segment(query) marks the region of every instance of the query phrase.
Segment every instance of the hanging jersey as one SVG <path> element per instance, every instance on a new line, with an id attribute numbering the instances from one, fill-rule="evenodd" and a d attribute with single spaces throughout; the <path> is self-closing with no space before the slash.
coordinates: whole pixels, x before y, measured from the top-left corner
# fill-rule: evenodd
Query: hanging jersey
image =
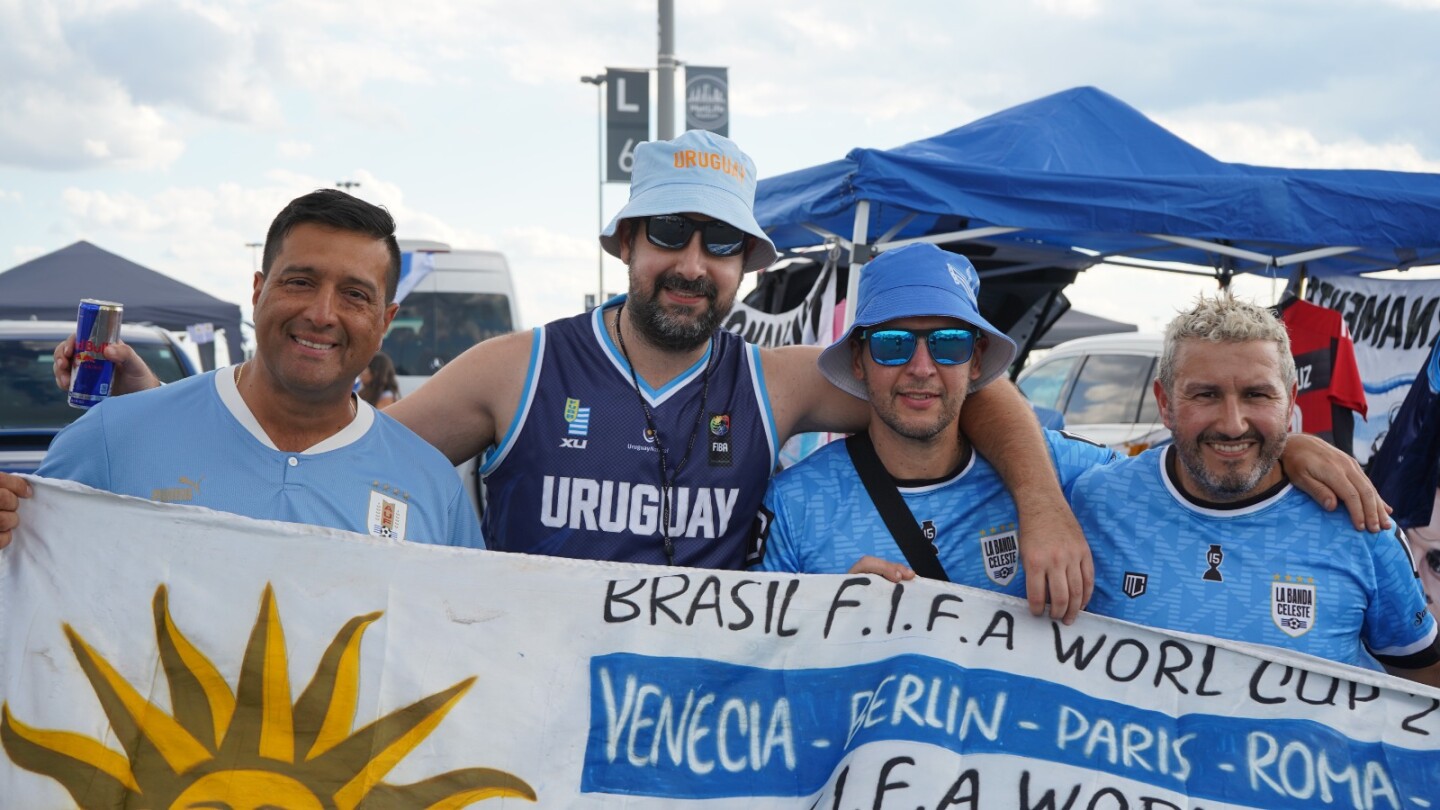
<path id="1" fill-rule="evenodd" d="M 488 548 L 585 559 L 666 564 L 660 526 L 667 504 L 676 565 L 726 569 L 741 568 L 751 527 L 776 459 L 774 431 L 758 350 L 730 331 L 716 331 L 705 356 L 659 390 L 632 378 L 631 369 L 606 328 L 602 312 L 624 299 L 618 298 L 588 314 L 554 322 L 536 330 L 520 409 L 502 442 L 487 453 L 482 465 L 488 505 L 483 519 Z M 689 451 L 688 459 L 662 494 L 659 447 L 663 443 L 672 470 Z M 641 395 L 652 415 L 660 440 L 649 433 Z"/>
<path id="2" fill-rule="evenodd" d="M 1352 340 L 1344 320 L 1339 312 L 1297 299 L 1284 305 L 1280 312 L 1290 338 L 1292 355 L 1296 364 L 1298 389 L 1296 403 L 1301 415 L 1301 429 L 1306 433 L 1316 435 L 1348 453 L 1353 451 L 1354 411 L 1365 417 L 1367 407 Z"/>
<path id="3" fill-rule="evenodd" d="M 1071 495 L 1075 513 L 1093 549 L 1096 572 L 1090 611 L 1137 623 L 1284 648 L 1356 666 L 1379 669 L 1375 660 L 1409 670 L 1440 661 L 1435 620 L 1429 613 L 1407 549 L 1392 530 L 1374 534 L 1354 530 L 1344 512 L 1326 513 L 1313 499 L 1286 483 L 1249 501 L 1220 505 L 1193 501 L 1177 485 L 1171 448 L 1156 449 L 1082 475 Z"/>
<path id="4" fill-rule="evenodd" d="M 864 555 L 904 563 L 907 558 L 890 533 L 858 474 L 843 442 L 832 442 L 773 479 L 757 526 L 761 531 L 756 544 L 757 570 L 803 573 L 845 573 Z M 1018 513 L 1013 500 L 995 469 L 982 457 L 972 452 L 967 463 L 945 480 L 895 483 L 925 537 L 931 542 L 950 581 L 1024 597 L 1025 583 L 1019 560 Z M 1054 431 L 1045 431 L 1047 444 L 1066 492 L 1082 472 L 1116 458 L 1110 449 Z"/>
<path id="5" fill-rule="evenodd" d="M 453 467 L 431 446 L 391 418 L 359 400 L 352 424 L 302 453 L 277 450 L 239 394 L 230 368 L 128 396 L 113 398 L 92 409 L 58 435 L 37 474 L 76 481 L 98 489 L 165 502 L 193 505 L 255 518 L 323 526 L 399 540 L 483 548 L 473 505 Z"/>
<path id="6" fill-rule="evenodd" d="M 1440 340 L 1432 346 L 1425 365 L 1412 384 L 1398 412 L 1391 421 L 1382 444 L 1368 465 L 1370 477 L 1382 497 L 1393 508 L 1392 519 L 1403 528 L 1430 526 L 1434 519 L 1434 497 L 1440 482 Z"/>

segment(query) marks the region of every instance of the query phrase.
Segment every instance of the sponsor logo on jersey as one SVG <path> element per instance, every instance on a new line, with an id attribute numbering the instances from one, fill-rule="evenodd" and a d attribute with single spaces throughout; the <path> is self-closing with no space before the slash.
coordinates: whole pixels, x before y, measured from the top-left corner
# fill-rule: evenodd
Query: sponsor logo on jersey
<path id="1" fill-rule="evenodd" d="M 203 480 L 203 476 L 193 480 L 182 475 L 178 480 L 180 487 L 153 488 L 150 498 L 155 501 L 169 503 L 189 502 L 193 500 L 199 495 L 200 485 Z"/>
<path id="2" fill-rule="evenodd" d="M 1271 617 L 1282 632 L 1293 638 L 1303 635 L 1313 629 L 1316 620 L 1317 590 L 1312 577 L 1282 575 L 1276 574 L 1272 582 L 1271 593 Z"/>
<path id="3" fill-rule="evenodd" d="M 600 479 L 547 476 L 543 476 L 540 521 L 543 526 L 651 536 L 659 533 L 661 516 L 661 489 L 655 485 Z M 675 487 L 670 490 L 671 518 L 668 530 L 671 537 L 723 537 L 728 531 L 739 492 L 736 488 Z"/>
<path id="4" fill-rule="evenodd" d="M 980 533 L 981 555 L 986 576 L 997 585 L 1006 586 L 1012 582 L 1018 570 L 1018 533 L 1016 524 L 1010 523 L 984 530 Z"/>
<path id="5" fill-rule="evenodd" d="M 403 499 L 403 494 L 387 486 L 385 492 L 373 489 L 370 493 L 367 515 L 367 526 L 369 534 L 378 537 L 400 540 L 405 539 L 409 505 Z"/>
<path id="6" fill-rule="evenodd" d="M 713 467 L 727 467 L 732 466 L 733 460 L 730 441 L 728 437 L 731 427 L 729 413 L 713 413 L 709 421 L 709 465 Z"/>
<path id="7" fill-rule="evenodd" d="M 1224 558 L 1224 552 L 1222 546 L 1218 544 L 1210 544 L 1206 556 L 1206 562 L 1209 567 L 1207 571 L 1203 574 L 1202 579 L 1206 581 L 1219 582 L 1223 582 L 1223 576 L 1219 570 Z"/>
<path id="8" fill-rule="evenodd" d="M 564 418 L 568 425 L 567 431 L 569 435 L 581 437 L 587 436 L 590 416 L 590 407 L 581 407 L 580 400 L 573 398 L 567 398 L 565 403 Z"/>
<path id="9" fill-rule="evenodd" d="M 1132 599 L 1138 598 L 1146 592 L 1148 581 L 1148 574 L 1126 571 L 1123 576 L 1122 587 L 1122 592 L 1128 597 Z"/>

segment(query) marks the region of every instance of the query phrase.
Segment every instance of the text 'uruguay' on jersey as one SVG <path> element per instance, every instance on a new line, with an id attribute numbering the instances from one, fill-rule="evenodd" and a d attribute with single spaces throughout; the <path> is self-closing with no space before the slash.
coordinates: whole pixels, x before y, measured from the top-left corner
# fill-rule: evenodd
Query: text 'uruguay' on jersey
<path id="1" fill-rule="evenodd" d="M 660 532 L 661 488 L 651 484 L 545 475 L 543 479 L 540 521 L 545 527 L 594 530 L 649 536 Z M 669 533 L 676 537 L 721 537 L 728 531 L 739 492 L 739 488 L 675 487 L 670 490 L 671 515 Z"/>

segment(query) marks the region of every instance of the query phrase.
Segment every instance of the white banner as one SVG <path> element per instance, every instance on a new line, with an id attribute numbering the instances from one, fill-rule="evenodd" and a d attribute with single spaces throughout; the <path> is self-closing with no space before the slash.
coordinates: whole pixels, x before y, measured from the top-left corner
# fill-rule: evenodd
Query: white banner
<path id="1" fill-rule="evenodd" d="M 741 335 L 748 342 L 765 347 L 796 345 L 828 345 L 839 335 L 835 334 L 836 282 L 836 259 L 833 254 L 825 263 L 805 299 L 800 305 L 784 313 L 771 314 L 737 301 L 722 327 Z"/>
<path id="2" fill-rule="evenodd" d="M 1312 281 L 1306 293 L 1307 301 L 1342 313 L 1351 334 L 1367 401 L 1368 419 L 1356 421 L 1354 451 L 1358 461 L 1364 464 L 1379 447 L 1411 384 L 1424 366 L 1432 343 L 1440 333 L 1440 280 L 1403 281 L 1354 277 L 1332 277 Z"/>
<path id="3" fill-rule="evenodd" d="M 868 577 L 767 575 L 593 563 L 404 544 L 93 493 L 74 485 L 39 482 L 13 546 L 0 553 L 1 805 L 8 808 L 458 808 L 482 801 L 499 806 L 669 808 L 681 807 L 954 809 L 1431 808 L 1440 803 L 1440 694 L 1370 673 L 1170 635 L 1087 615 L 1070 628 L 1030 616 L 1019 600 L 929 581 L 897 586 Z"/>

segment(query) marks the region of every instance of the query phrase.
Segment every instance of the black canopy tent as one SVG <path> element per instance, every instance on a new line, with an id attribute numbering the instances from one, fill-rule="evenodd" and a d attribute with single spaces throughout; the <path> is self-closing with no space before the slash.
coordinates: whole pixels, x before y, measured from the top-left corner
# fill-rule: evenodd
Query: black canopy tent
<path id="1" fill-rule="evenodd" d="M 0 319 L 74 320 L 78 303 L 83 297 L 121 302 L 125 307 L 125 322 L 149 323 L 178 332 L 195 323 L 209 323 L 227 332 L 230 363 L 241 361 L 240 334 L 241 308 L 82 240 L 69 246 L 21 264 L 0 274 Z M 215 367 L 213 351 L 201 351 L 206 369 Z"/>

